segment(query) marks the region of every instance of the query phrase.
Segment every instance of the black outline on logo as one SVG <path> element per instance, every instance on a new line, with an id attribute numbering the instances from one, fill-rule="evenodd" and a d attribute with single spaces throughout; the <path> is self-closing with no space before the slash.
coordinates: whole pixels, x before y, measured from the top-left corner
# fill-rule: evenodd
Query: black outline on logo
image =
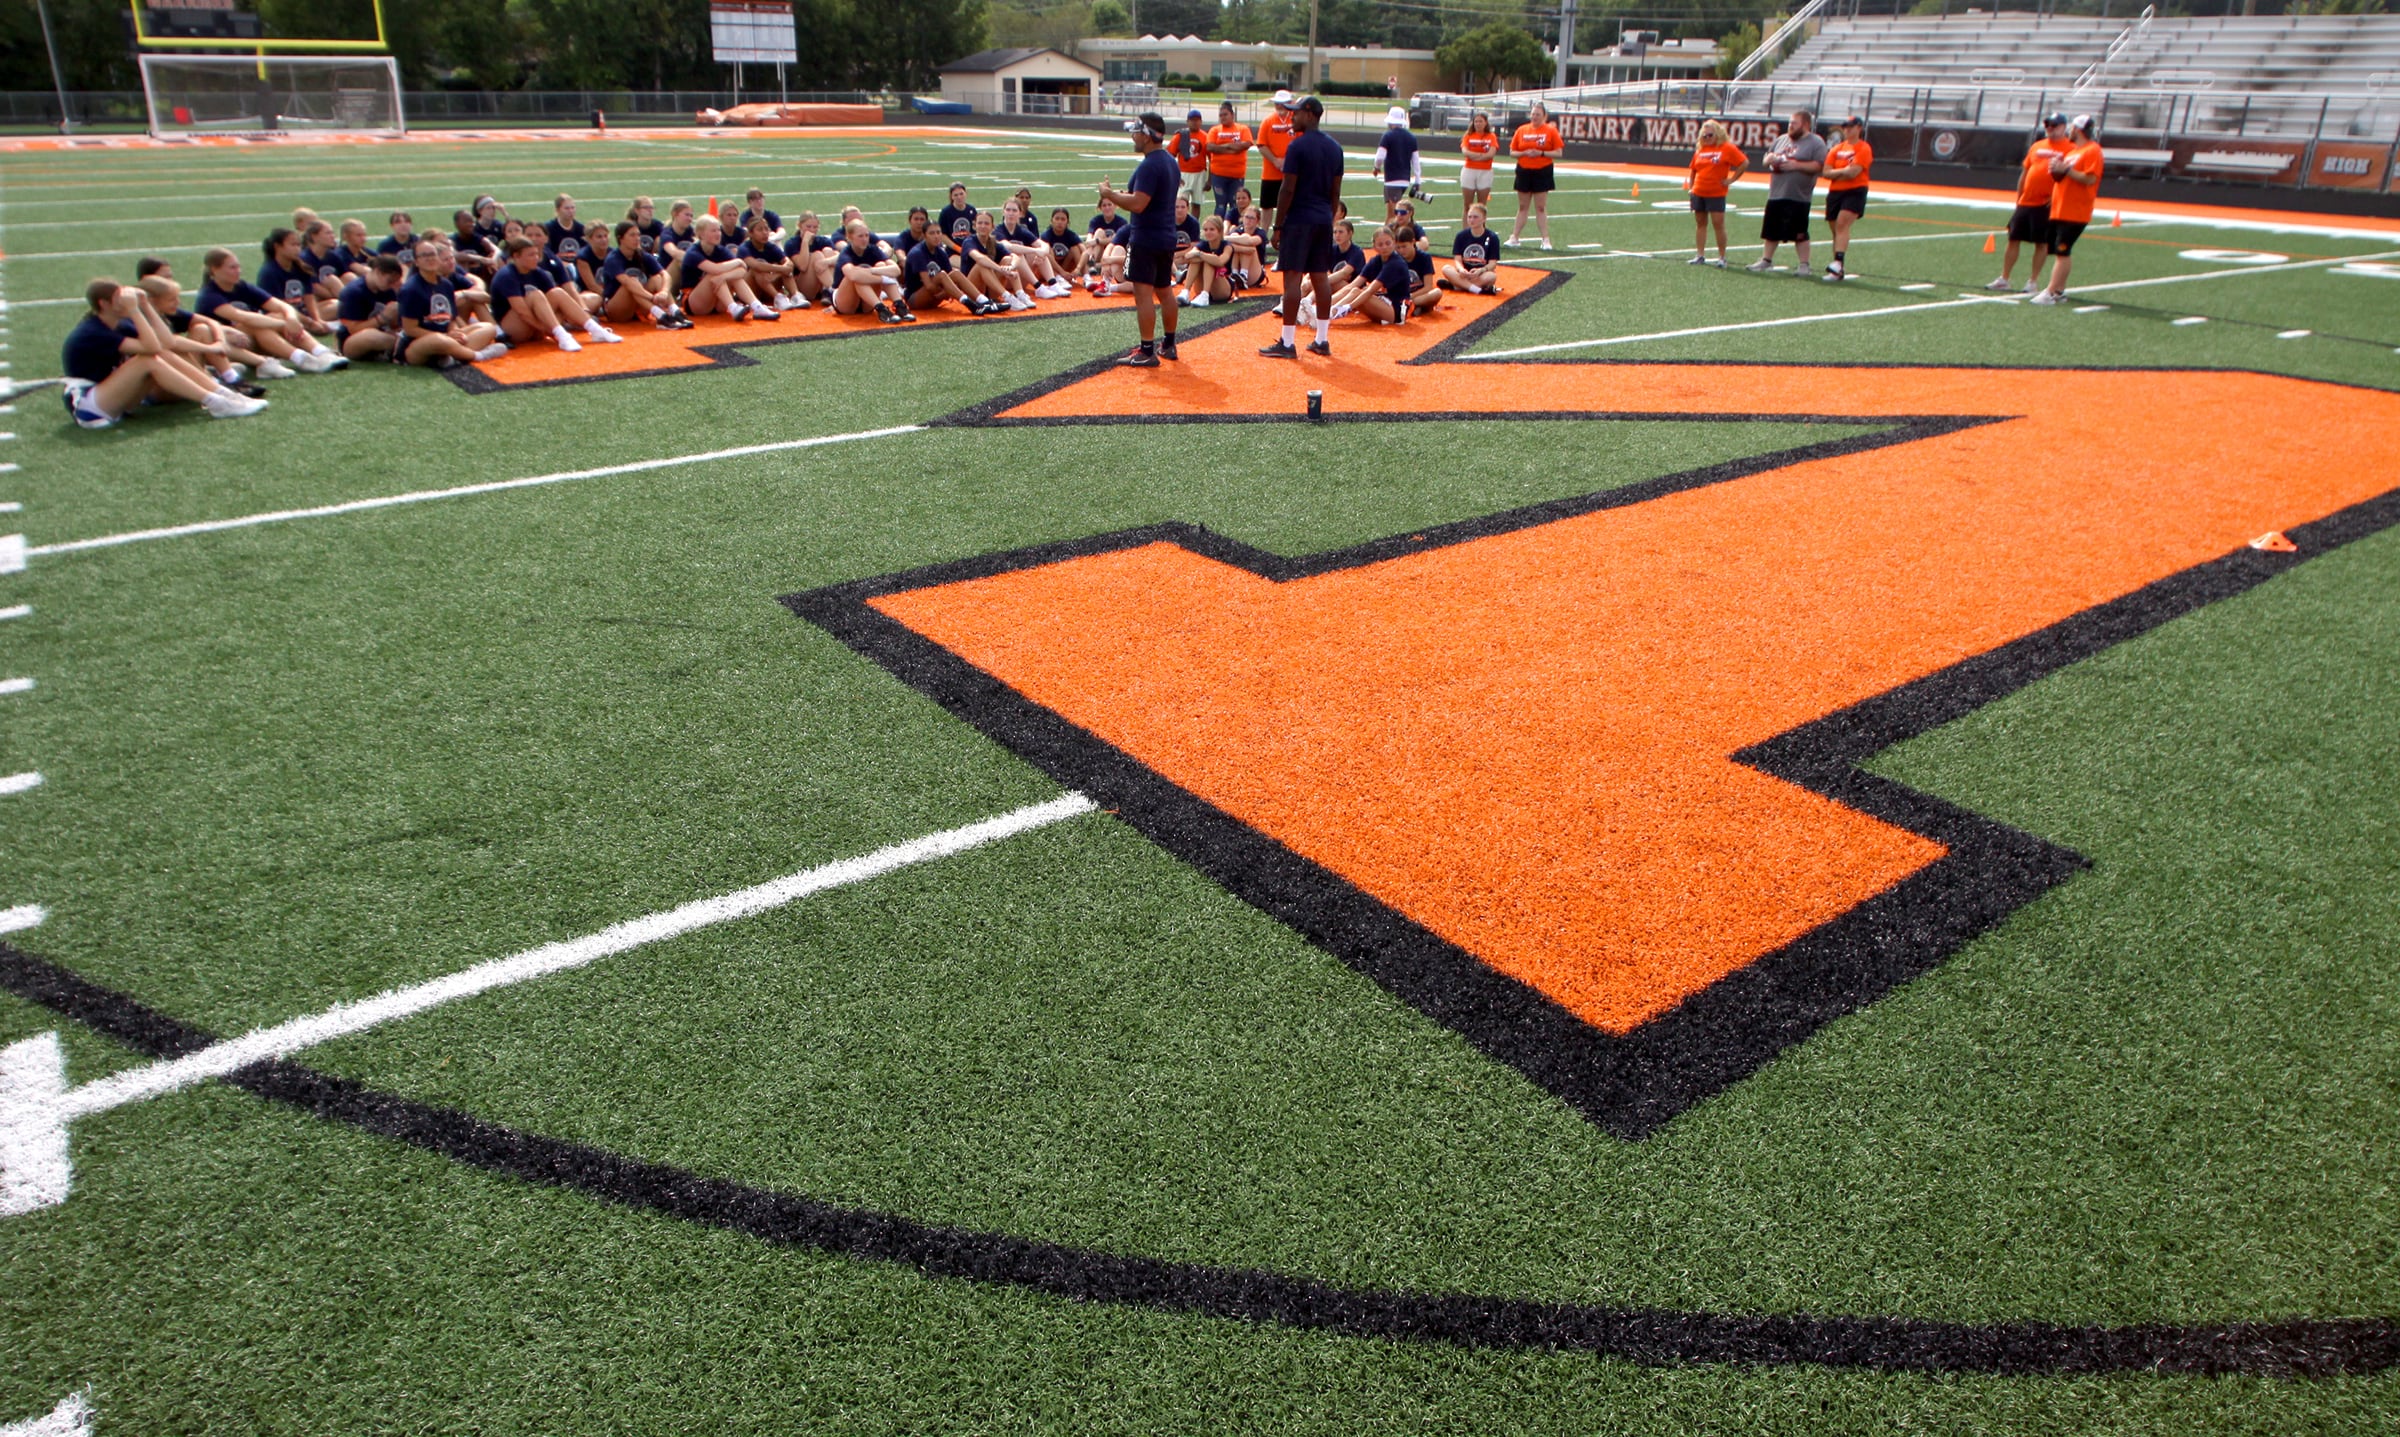
<path id="1" fill-rule="evenodd" d="M 285 1059 L 243 1067 L 222 1081 L 238 1089 L 480 1170 L 797 1248 L 1062 1298 L 1360 1337 L 1483 1348 L 1581 1351 L 1655 1366 L 1718 1363 L 1902 1372 L 2038 1376 L 2121 1373 L 2319 1378 L 2377 1373 L 2400 1365 L 2400 1325 L 2378 1318 L 2075 1326 L 2028 1321 L 1981 1324 L 1855 1316 L 1756 1316 L 1550 1303 L 1470 1294 L 1347 1289 L 1287 1274 L 1106 1253 L 1005 1233 L 940 1226 L 703 1175 L 532 1133 L 365 1086 Z M 179 1056 L 210 1045 L 212 1036 L 0 941 L 0 989 L 68 1017 L 152 1059 Z"/>
<path id="2" fill-rule="evenodd" d="M 1622 1037 L 1603 1032 L 1410 918 L 871 607 L 873 598 L 1163 542 L 1280 583 L 1517 530 L 1828 457 L 1871 451 L 2015 417 L 2010 414 L 1860 417 L 1563 411 L 1526 414 L 1431 414 L 1414 418 L 1613 419 L 1876 423 L 1883 431 L 1771 453 L 1300 557 L 1278 556 L 1191 524 L 1169 523 L 981 556 L 784 596 L 786 605 L 1058 781 L 1111 809 L 1147 837 L 1619 1137 L 1635 1141 L 1756 1070 L 1827 1022 L 1866 1006 L 1933 967 L 2087 864 L 2073 851 L 1858 768 L 1873 752 L 1963 715 L 2066 665 L 2280 572 L 2302 557 L 2238 550 L 1733 755 L 1733 759 L 1946 846 L 1948 855 L 1866 902 L 1714 983 Z M 1108 369 L 1104 359 L 933 422 L 937 425 L 1019 427 L 1062 424 L 1295 422 L 1292 415 L 1006 417 L 1007 411 Z M 2308 555 L 2400 521 L 2400 489 L 2293 531 Z M 1453 358 L 1568 277 L 1554 273 L 1434 346 L 1422 360 Z M 1385 414 L 1358 414 L 1343 421 L 1385 423 Z"/>

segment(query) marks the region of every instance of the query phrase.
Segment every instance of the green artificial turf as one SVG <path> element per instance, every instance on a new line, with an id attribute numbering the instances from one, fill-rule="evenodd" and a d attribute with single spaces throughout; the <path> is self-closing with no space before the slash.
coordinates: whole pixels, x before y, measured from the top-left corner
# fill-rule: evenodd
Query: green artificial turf
<path id="1" fill-rule="evenodd" d="M 2079 851 L 2093 866 L 1913 984 L 1830 1026 L 1641 1144 L 1622 1143 L 1102 813 L 310 1050 L 311 1066 L 549 1135 L 822 1199 L 1133 1255 L 1264 1268 L 1348 1285 L 1714 1311 L 2117 1323 L 2391 1315 L 2400 1310 L 2400 1202 L 2391 1183 L 2400 1032 L 2400 537 L 2386 532 L 2108 651 L 1874 759 L 1876 771 Z M 52 910 L 22 945 L 184 1020 L 228 1034 L 1043 799 L 1056 785 L 775 601 L 795 590 L 1176 518 L 1294 555 L 1836 438 L 1863 425 L 1507 422 L 943 430 L 53 557 L 1 581 L 0 667 L 40 686 L 1 701 L 0 772 L 40 769 L 44 786 L 11 798 L 0 900 Z M 0 1425 L 89 1387 L 101 1432 L 2385 1432 L 2400 1416 L 2400 1379 L 1943 1378 L 1718 1366 L 1666 1370 L 1577 1355 L 1380 1342 L 1059 1300 L 764 1244 L 477 1172 L 215 1086 L 79 1122 L 71 1200 L 0 1224 Z M 751 368 L 488 395 L 382 368 L 289 383 L 256 421 L 149 415 L 108 434 L 73 433 L 49 391 L 19 398 L 10 478 L 34 543 L 929 420 L 1122 347 L 1126 317 L 1102 314 L 763 349 Z M 873 189 L 889 212 L 965 173 L 983 200 L 1023 178 L 1082 214 L 1112 139 L 1006 135 L 981 151 L 815 138 L 0 157 L 12 373 L 44 375 L 86 274 L 132 257 L 61 257 L 86 206 L 153 215 L 109 230 L 190 257 L 309 200 L 329 215 L 446 212 L 488 183 L 523 214 L 565 186 L 603 216 L 638 186 L 664 200 L 765 184 L 786 215 Z M 2252 367 L 2388 388 L 2400 362 L 2390 282 L 2317 270 L 2134 289 L 2091 316 L 1994 305 L 1604 347 L 1594 357 Z M 1991 274 L 1978 211 L 1891 204 L 1859 233 L 1951 236 L 1853 251 L 1863 278 L 1844 288 L 1631 258 L 1556 259 L 1575 278 L 1478 345 L 1512 347 L 1957 298 Z M 2375 241 L 2130 224 L 2078 251 L 2089 282 L 2210 271 L 2172 246 L 2383 254 Z M 1558 240 L 1668 250 L 1690 237 L 1666 186 L 1574 177 Z M 79 1083 L 135 1061 L 122 1047 L 18 999 L 0 996 L 0 1043 L 57 1028 Z"/>

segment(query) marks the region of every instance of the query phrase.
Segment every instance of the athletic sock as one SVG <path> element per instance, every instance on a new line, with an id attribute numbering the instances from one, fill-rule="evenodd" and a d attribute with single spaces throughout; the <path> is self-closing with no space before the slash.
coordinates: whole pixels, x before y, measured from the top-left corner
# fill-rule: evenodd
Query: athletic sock
<path id="1" fill-rule="evenodd" d="M 1296 340 L 1296 324 L 1283 324 L 1280 331 L 1282 344 L 1287 347 L 1294 347 Z"/>
<path id="2" fill-rule="evenodd" d="M 554 325 L 552 329 L 551 334 L 554 339 L 565 339 L 570 337 L 567 331 L 563 325 Z"/>
<path id="3" fill-rule="evenodd" d="M 1836 250 L 1833 256 L 1833 262 L 1836 266 L 1840 266 L 1844 264 L 1846 256 L 1846 251 Z"/>
<path id="4" fill-rule="evenodd" d="M 1314 325 L 1315 338 L 1318 343 L 1329 343 L 1330 320 L 1320 317 L 1315 320 Z"/>
<path id="5" fill-rule="evenodd" d="M 1139 347 L 1141 354 L 1147 358 L 1156 354 L 1156 343 L 1151 340 L 1142 340 Z"/>

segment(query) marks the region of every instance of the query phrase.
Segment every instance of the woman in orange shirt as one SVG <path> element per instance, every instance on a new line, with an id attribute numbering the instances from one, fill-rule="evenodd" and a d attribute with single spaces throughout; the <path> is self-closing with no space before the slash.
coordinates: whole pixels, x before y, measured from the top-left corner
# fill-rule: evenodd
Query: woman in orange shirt
<path id="1" fill-rule="evenodd" d="M 1553 248 L 1548 228 L 1547 209 L 1548 196 L 1555 188 L 1554 160 L 1563 150 L 1563 141 L 1557 127 L 1551 123 L 1545 105 L 1536 101 L 1530 108 L 1527 123 L 1515 129 L 1510 148 L 1516 167 L 1514 187 L 1518 197 L 1518 213 L 1510 244 L 1520 243 L 1529 211 L 1537 217 L 1543 251 Z"/>
<path id="2" fill-rule="evenodd" d="M 1688 264 L 1696 265 L 1711 263 L 1722 269 L 1727 265 L 1726 209 L 1730 182 L 1746 170 L 1748 155 L 1731 141 L 1723 124 L 1712 119 L 1701 126 L 1699 142 L 1690 162 L 1690 175 L 1686 185 L 1695 219 L 1695 254 Z M 1706 257 L 1706 239 L 1713 220 L 1718 256 L 1711 262 Z"/>
<path id="3" fill-rule="evenodd" d="M 1479 110 L 1472 115 L 1467 131 L 1459 139 L 1462 167 L 1459 182 L 1464 210 L 1470 210 L 1480 204 L 1488 208 L 1492 187 L 1493 163 L 1500 141 L 1487 113 Z"/>

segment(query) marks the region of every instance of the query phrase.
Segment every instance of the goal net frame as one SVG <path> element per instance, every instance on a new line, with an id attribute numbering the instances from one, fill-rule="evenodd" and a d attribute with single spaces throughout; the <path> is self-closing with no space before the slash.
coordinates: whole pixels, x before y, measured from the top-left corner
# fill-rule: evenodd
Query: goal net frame
<path id="1" fill-rule="evenodd" d="M 139 58 L 150 136 L 162 138 L 211 134 L 334 133 L 397 137 L 407 133 L 397 63 L 390 55 L 280 54 L 235 55 L 142 53 Z M 301 76 L 324 75 L 323 85 L 303 86 Z M 214 83 L 193 87 L 188 80 L 208 76 Z M 346 75 L 373 83 L 341 84 Z M 178 77 L 188 82 L 180 91 L 175 83 Z"/>

